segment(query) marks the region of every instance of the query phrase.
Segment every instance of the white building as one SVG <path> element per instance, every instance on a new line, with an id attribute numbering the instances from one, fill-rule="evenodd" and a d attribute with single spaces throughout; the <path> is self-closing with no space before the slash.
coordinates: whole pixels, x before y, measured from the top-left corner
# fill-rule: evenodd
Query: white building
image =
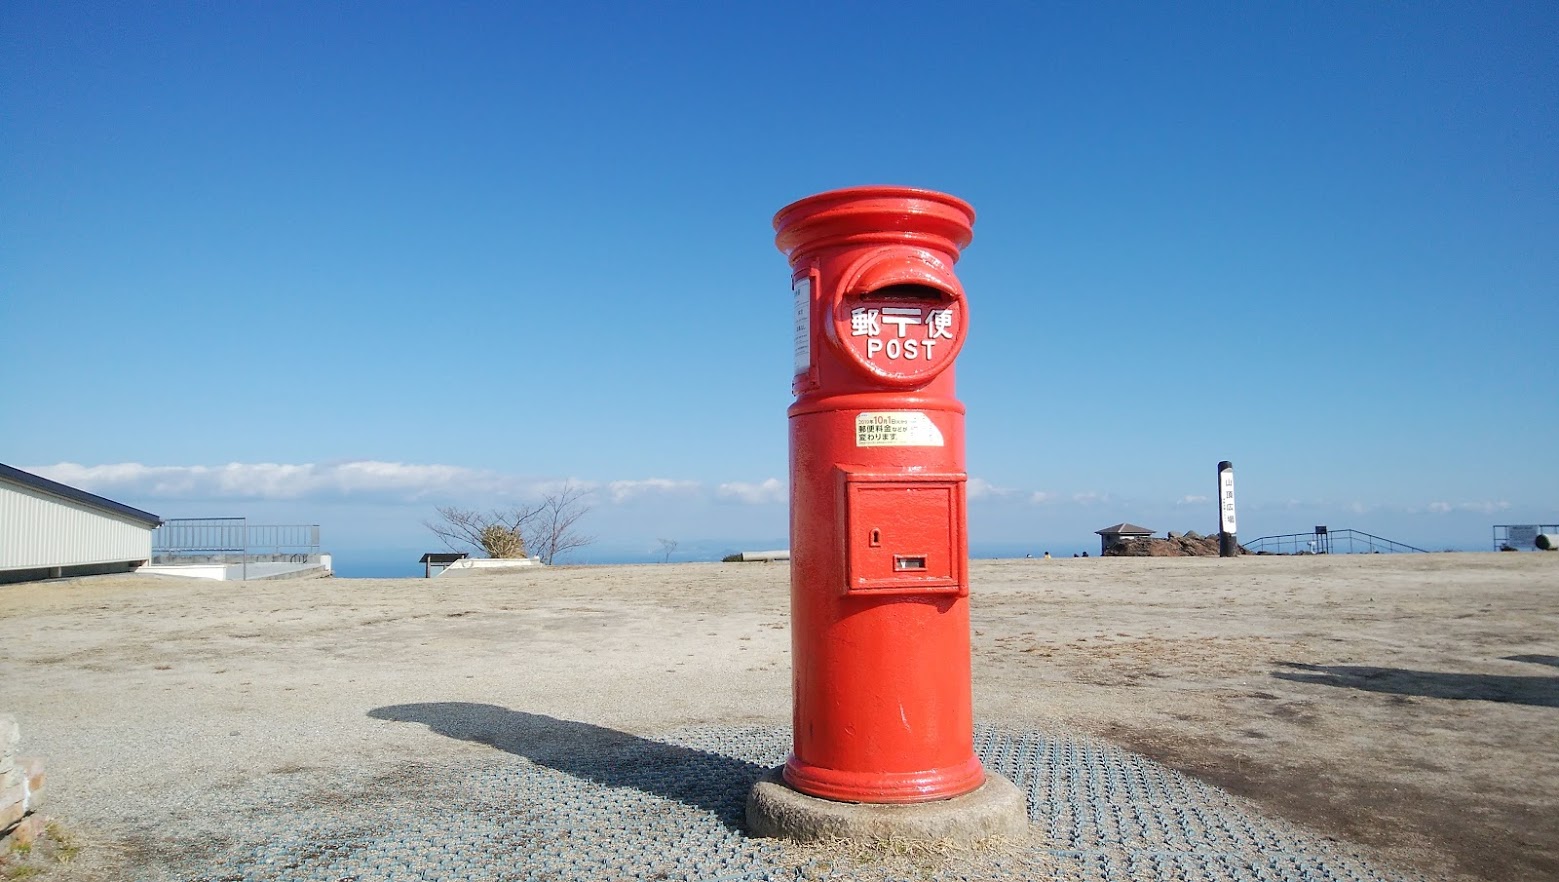
<path id="1" fill-rule="evenodd" d="M 0 583 L 67 576 L 131 571 L 151 558 L 152 533 L 163 521 L 157 516 L 87 492 L 0 464 Z"/>

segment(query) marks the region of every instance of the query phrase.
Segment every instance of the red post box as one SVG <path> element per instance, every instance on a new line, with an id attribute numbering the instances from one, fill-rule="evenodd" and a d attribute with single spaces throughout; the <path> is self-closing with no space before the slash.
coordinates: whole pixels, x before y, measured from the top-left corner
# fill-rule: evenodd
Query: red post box
<path id="1" fill-rule="evenodd" d="M 782 774 L 787 784 L 804 794 L 842 802 L 915 803 L 956 797 L 979 788 L 986 776 L 974 752 L 971 700 L 963 405 L 954 397 L 954 361 L 965 339 L 968 315 L 965 294 L 952 268 L 972 236 L 974 211 L 967 203 L 942 193 L 899 187 L 861 187 L 822 193 L 788 205 L 775 216 L 776 243 L 791 261 L 795 310 L 795 403 L 789 408 L 790 438 L 794 742 Z"/>

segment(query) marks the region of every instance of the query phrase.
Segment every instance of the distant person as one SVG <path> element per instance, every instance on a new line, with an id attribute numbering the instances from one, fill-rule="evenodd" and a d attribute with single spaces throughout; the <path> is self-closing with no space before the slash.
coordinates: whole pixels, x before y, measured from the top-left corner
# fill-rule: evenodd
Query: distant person
<path id="1" fill-rule="evenodd" d="M 1047 560 L 1051 559 L 1051 553 L 1045 550 L 1043 557 L 1043 559 Z"/>
<path id="2" fill-rule="evenodd" d="M 1089 557 L 1088 551 L 1087 553 L 1086 551 L 1082 553 L 1082 557 L 1085 558 Z"/>

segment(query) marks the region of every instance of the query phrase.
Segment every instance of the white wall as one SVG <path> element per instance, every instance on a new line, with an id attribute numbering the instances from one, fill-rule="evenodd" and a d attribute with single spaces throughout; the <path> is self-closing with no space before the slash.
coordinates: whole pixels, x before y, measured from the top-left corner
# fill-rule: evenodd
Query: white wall
<path id="1" fill-rule="evenodd" d="M 492 569 L 496 570 L 530 566 L 540 566 L 538 560 L 534 558 L 505 558 L 501 559 L 479 558 L 464 558 L 453 561 L 442 570 L 433 573 L 434 577 L 453 571 L 462 571 L 478 569 Z"/>
<path id="2" fill-rule="evenodd" d="M 134 571 L 138 574 L 167 575 L 214 580 L 227 580 L 228 566 L 221 564 L 188 564 L 184 565 L 147 565 L 139 567 Z"/>
<path id="3" fill-rule="evenodd" d="M 118 516 L 27 487 L 0 480 L 0 570 L 74 566 L 78 565 L 150 560 L 153 529 L 150 525 Z"/>

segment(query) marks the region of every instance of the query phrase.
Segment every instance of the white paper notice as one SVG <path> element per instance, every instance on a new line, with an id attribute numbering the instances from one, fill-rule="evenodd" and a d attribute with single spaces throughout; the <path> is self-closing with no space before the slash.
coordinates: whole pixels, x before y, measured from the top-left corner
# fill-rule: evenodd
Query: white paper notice
<path id="1" fill-rule="evenodd" d="M 803 374 L 810 370 L 811 327 L 811 278 L 803 278 L 793 282 L 794 308 L 794 374 Z"/>
<path id="2" fill-rule="evenodd" d="M 938 447 L 944 446 L 944 440 L 940 431 L 925 413 L 912 411 L 893 411 L 889 412 L 864 412 L 857 415 L 855 423 L 857 447 L 919 446 Z"/>

